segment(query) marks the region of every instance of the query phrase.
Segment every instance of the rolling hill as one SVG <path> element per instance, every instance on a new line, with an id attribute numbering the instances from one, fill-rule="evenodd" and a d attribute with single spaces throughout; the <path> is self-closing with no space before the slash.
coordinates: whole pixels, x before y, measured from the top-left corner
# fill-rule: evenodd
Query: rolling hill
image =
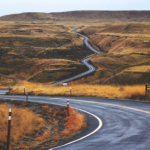
<path id="1" fill-rule="evenodd" d="M 116 21 L 123 22 L 150 22 L 150 11 L 70 11 L 70 12 L 52 13 L 32 13 L 28 12 L 28 13 L 15 14 L 7 15 L 0 17 L 0 20 L 3 21 L 38 21 L 36 20 L 42 21 L 40 20 L 47 21 L 82 21 L 80 22 L 90 21 L 88 20 L 95 22 L 118 22 Z"/>
<path id="2" fill-rule="evenodd" d="M 76 35 L 71 32 L 76 27 L 80 33 L 88 36 L 90 44 L 96 49 L 102 53 L 98 54 L 89 61 L 98 68 L 96 72 L 73 82 L 73 83 L 102 84 L 110 84 L 129 85 L 150 83 L 150 56 L 150 11 L 70 11 L 72 12 L 52 13 L 28 13 L 14 14 L 0 17 L 0 85 L 6 85 L 15 84 L 21 81 L 37 82 L 46 84 L 61 80 L 85 71 L 87 68 L 80 63 L 80 60 L 94 53 L 87 49 L 83 43 L 83 38 Z"/>

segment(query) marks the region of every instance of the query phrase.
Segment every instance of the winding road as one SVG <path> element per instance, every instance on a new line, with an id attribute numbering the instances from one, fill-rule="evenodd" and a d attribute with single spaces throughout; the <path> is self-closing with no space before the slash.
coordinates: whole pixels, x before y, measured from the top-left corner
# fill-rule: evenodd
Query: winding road
<path id="1" fill-rule="evenodd" d="M 99 98 L 78 98 L 72 97 L 73 98 L 63 97 L 38 96 L 29 96 L 29 100 L 33 102 L 49 103 L 56 105 L 66 105 L 66 101 L 69 100 L 72 107 L 85 111 L 85 116 L 86 114 L 88 124 L 87 128 L 81 133 L 75 137 L 65 145 L 54 148 L 52 149 L 59 150 L 150 150 L 150 141 L 149 143 L 150 136 L 150 102 L 145 102 L 126 100 L 109 99 Z M 4 95 L 3 97 L 7 99 L 12 99 L 21 100 L 25 101 L 25 96 L 12 96 Z"/>
<path id="2" fill-rule="evenodd" d="M 80 74 L 77 75 L 63 80 L 55 83 L 51 84 L 51 86 L 55 86 L 60 84 L 61 81 L 61 84 L 69 82 L 78 78 L 82 77 L 91 73 L 95 71 L 96 69 L 97 68 L 87 62 L 89 61 L 92 57 L 94 57 L 94 55 L 87 58 L 82 60 L 81 59 L 81 63 L 85 65 L 89 68 L 89 70 Z M 88 41 L 90 39 L 88 37 L 77 32 L 76 33 L 77 29 L 74 29 L 72 32 L 77 34 L 78 35 L 83 37 L 84 39 L 84 43 L 89 49 L 95 53 L 101 53 L 95 49 L 90 45 Z"/>
<path id="3" fill-rule="evenodd" d="M 87 121 L 87 128 L 77 135 L 72 139 L 63 145 L 50 149 L 48 150 L 150 150 L 150 102 L 135 101 L 129 100 L 110 99 L 102 98 L 94 98 L 62 97 L 38 96 L 29 96 L 29 101 L 58 105 L 66 105 L 67 100 L 69 100 L 71 106 L 81 111 L 86 115 Z M 68 79 L 61 81 L 62 83 L 67 82 L 81 76 L 96 70 L 95 67 L 87 63 L 87 62 L 91 57 L 81 61 L 89 67 L 89 71 Z M 26 98 L 24 95 L 16 96 L 18 95 L 0 95 L 0 98 L 20 100 L 25 102 Z M 88 44 L 88 38 L 76 32 L 76 28 L 73 32 L 85 38 L 84 42 Z M 0 91 L 0 94 L 3 94 L 7 91 L 3 90 L 4 91 Z"/>

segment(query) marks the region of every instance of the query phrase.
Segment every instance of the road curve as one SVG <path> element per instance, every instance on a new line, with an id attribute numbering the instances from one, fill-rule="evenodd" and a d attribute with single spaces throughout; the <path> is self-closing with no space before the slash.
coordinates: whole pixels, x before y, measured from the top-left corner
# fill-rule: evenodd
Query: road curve
<path id="1" fill-rule="evenodd" d="M 46 103 L 51 103 L 56 104 L 66 105 L 66 102 L 69 98 L 70 102 L 70 106 L 87 111 L 97 116 L 102 120 L 103 124 L 102 128 L 90 136 L 77 142 L 62 147 L 58 147 L 52 149 L 59 150 L 150 150 L 150 141 L 149 143 L 150 136 L 150 102 L 145 102 L 126 100 L 109 99 L 101 98 L 79 98 L 71 97 L 73 98 L 64 97 L 60 97 L 40 96 L 42 97 L 36 96 L 29 96 L 30 101 Z M 13 98 L 17 100 L 25 100 L 25 96 L 4 96 L 4 98 L 12 99 Z M 96 128 L 98 124 L 95 119 L 89 122 Z"/>
<path id="2" fill-rule="evenodd" d="M 58 82 L 51 84 L 51 86 L 59 85 L 59 84 L 61 81 L 61 84 L 69 82 L 78 78 L 82 77 L 91 73 L 95 71 L 96 69 L 97 68 L 87 62 L 93 57 L 95 56 L 91 56 L 85 59 L 81 60 L 81 63 L 85 65 L 89 68 L 89 70 L 85 72 L 69 78 L 63 80 Z M 100 53 L 100 52 L 96 50 L 90 45 L 88 41 L 90 39 L 86 36 L 76 32 L 78 30 L 76 29 L 75 29 L 71 32 L 75 33 L 80 36 L 84 37 L 84 44 L 91 50 L 96 53 Z"/>
<path id="3" fill-rule="evenodd" d="M 76 33 L 77 29 L 74 29 L 72 32 L 77 34 L 78 35 L 83 37 L 84 39 L 84 44 L 91 50 L 95 53 L 101 53 L 95 49 L 90 45 L 88 41 L 89 39 L 89 37 L 88 37 L 77 32 Z"/>

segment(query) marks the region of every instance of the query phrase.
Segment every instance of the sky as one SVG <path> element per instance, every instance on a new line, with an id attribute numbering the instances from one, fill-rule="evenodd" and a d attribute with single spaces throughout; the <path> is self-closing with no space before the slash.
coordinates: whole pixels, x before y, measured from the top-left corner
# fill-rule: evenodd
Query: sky
<path id="1" fill-rule="evenodd" d="M 11 14 L 13 14 L 25 12 L 47 12 L 45 13 L 56 12 L 72 11 L 77 10 L 150 10 L 150 0 L 0 0 L 0 16 Z"/>

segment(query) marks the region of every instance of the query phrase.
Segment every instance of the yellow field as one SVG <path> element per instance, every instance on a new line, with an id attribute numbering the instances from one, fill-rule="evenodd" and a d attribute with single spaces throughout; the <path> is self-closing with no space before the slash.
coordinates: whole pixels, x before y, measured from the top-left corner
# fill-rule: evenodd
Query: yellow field
<path id="1" fill-rule="evenodd" d="M 24 86 L 26 87 L 26 91 L 34 93 L 36 95 L 42 94 L 43 95 L 64 95 L 69 96 L 70 94 L 70 86 L 72 87 L 72 96 L 87 96 L 98 97 L 117 98 L 129 98 L 140 99 L 144 97 L 145 93 L 145 86 L 143 85 L 124 86 L 119 86 L 101 85 L 85 85 L 87 84 L 80 85 L 61 86 L 47 86 L 43 84 L 38 84 L 26 82 L 24 82 L 22 83 L 12 87 L 13 89 L 11 92 L 11 94 L 23 94 L 24 90 Z"/>
<path id="2" fill-rule="evenodd" d="M 39 129 L 39 126 L 38 126 L 40 123 L 45 124 L 45 121 L 41 118 L 39 117 L 30 110 L 29 109 L 25 109 L 13 107 L 12 110 L 12 114 L 11 131 L 11 142 L 12 144 L 17 141 L 26 134 L 30 134 L 34 133 L 34 131 Z M 0 107 L 0 121 L 1 119 L 0 128 L 0 144 L 2 144 L 6 143 L 7 139 L 7 135 L 8 121 L 8 116 L 9 108 L 11 108 L 7 105 L 1 104 Z"/>
<path id="3" fill-rule="evenodd" d="M 150 65 L 145 65 L 141 66 L 137 66 L 128 68 L 123 71 L 132 72 L 150 72 Z"/>
<path id="4" fill-rule="evenodd" d="M 69 111 L 70 116 L 67 116 L 67 109 L 66 107 L 59 109 L 61 108 L 55 107 L 50 107 L 47 105 L 42 105 L 42 109 L 37 112 L 44 115 L 46 117 L 51 116 L 50 118 L 46 119 L 41 118 L 34 113 L 30 110 L 26 108 L 20 108 L 11 106 L 4 104 L 0 104 L 0 118 L 1 122 L 0 127 L 0 145 L 6 146 L 7 138 L 8 116 L 8 112 L 9 108 L 12 108 L 12 114 L 10 142 L 10 149 L 16 149 L 25 148 L 23 149 L 36 148 L 40 144 L 42 144 L 40 149 L 43 149 L 42 146 L 46 146 L 47 148 L 56 146 L 60 144 L 62 140 L 66 140 L 69 139 L 75 135 L 82 130 L 82 128 L 86 127 L 86 119 L 84 115 L 76 111 L 72 108 L 70 106 Z M 60 129 L 60 127 L 57 123 L 61 120 L 65 121 L 64 125 L 65 129 Z M 44 142 L 48 141 L 51 140 L 51 143 L 47 144 L 44 145 Z M 43 127 L 45 127 L 44 131 L 42 133 L 41 127 L 45 126 Z M 29 142 L 27 139 L 34 139 Z"/>
<path id="5" fill-rule="evenodd" d="M 94 35 L 101 35 L 114 36 L 125 37 L 138 38 L 150 38 L 150 35 L 148 34 L 143 34 L 145 33 L 141 34 L 131 34 L 117 33 L 111 33 L 107 32 L 109 33 L 97 33 Z"/>
<path id="6" fill-rule="evenodd" d="M 6 86 L 0 86 L 0 89 L 8 89 L 10 87 Z"/>

